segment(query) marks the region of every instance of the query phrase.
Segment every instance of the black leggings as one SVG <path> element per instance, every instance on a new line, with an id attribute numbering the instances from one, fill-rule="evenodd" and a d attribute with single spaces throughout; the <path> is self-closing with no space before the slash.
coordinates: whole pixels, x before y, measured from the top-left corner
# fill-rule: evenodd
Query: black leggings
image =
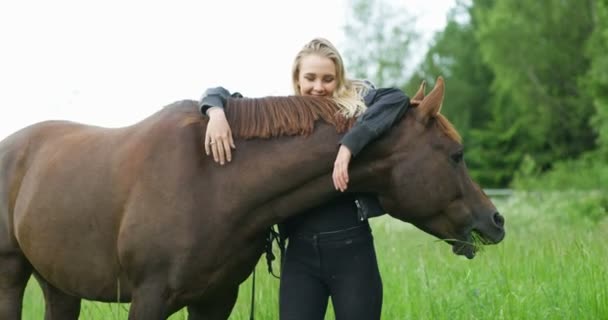
<path id="1" fill-rule="evenodd" d="M 330 233 L 291 236 L 283 265 L 280 286 L 280 320 L 323 320 L 326 312 L 329 296 L 331 298 L 337 320 L 373 320 L 380 319 L 382 302 L 382 283 L 378 268 L 372 236 L 368 224 L 361 227 Z"/>

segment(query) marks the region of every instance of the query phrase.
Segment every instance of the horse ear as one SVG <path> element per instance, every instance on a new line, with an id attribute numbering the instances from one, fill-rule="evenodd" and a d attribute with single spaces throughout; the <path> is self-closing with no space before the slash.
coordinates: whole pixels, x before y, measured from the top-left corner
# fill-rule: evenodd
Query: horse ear
<path id="1" fill-rule="evenodd" d="M 418 119 L 425 123 L 431 118 L 437 115 L 440 111 L 443 102 L 444 94 L 444 81 L 442 77 L 438 77 L 434 87 L 430 93 L 425 97 L 420 104 L 416 109 L 416 114 Z"/>
<path id="2" fill-rule="evenodd" d="M 411 98 L 411 100 L 416 101 L 421 101 L 424 99 L 425 95 L 426 85 L 426 81 L 424 80 L 422 80 L 421 84 L 418 90 L 415 95 Z"/>

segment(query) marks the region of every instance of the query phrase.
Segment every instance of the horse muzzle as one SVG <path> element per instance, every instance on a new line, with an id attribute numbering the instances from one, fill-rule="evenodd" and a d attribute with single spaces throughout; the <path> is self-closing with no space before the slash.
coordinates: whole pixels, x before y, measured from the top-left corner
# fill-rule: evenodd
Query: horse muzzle
<path id="1" fill-rule="evenodd" d="M 472 260 L 476 255 L 476 253 L 482 249 L 484 245 L 498 244 L 504 239 L 505 235 L 504 223 L 505 223 L 504 217 L 497 212 L 492 215 L 491 221 L 474 225 L 469 231 L 465 232 L 462 240 L 458 240 L 448 241 L 452 246 L 453 252 L 458 255 L 462 255 Z"/>

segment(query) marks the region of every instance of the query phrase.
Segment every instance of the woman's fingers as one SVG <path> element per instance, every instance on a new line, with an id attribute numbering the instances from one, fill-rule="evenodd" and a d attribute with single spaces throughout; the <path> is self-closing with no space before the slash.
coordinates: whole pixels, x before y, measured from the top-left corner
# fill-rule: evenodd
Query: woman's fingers
<path id="1" fill-rule="evenodd" d="M 349 179 L 348 174 L 348 169 L 350 160 L 352 155 L 349 149 L 345 146 L 341 145 L 338 151 L 336 159 L 334 163 L 334 170 L 332 176 L 335 189 L 344 192 L 347 188 Z"/>
<path id="2" fill-rule="evenodd" d="M 226 143 L 222 140 L 218 140 L 220 141 L 215 141 L 215 142 L 214 146 L 216 147 L 218 155 L 220 165 L 224 165 L 226 156 L 225 157 L 224 143 Z M 218 162 L 218 160 L 215 161 Z"/>
<path id="3" fill-rule="evenodd" d="M 232 157 L 231 152 L 231 144 L 233 144 L 233 142 L 231 142 L 232 138 L 230 134 L 230 138 L 225 139 L 222 141 L 225 154 L 225 158 L 227 162 L 231 162 Z M 225 163 L 221 163 L 222 165 Z"/>
<path id="4" fill-rule="evenodd" d="M 209 156 L 211 151 L 211 142 L 212 142 L 210 138 L 207 130 L 205 137 L 204 144 L 205 152 L 207 156 Z"/>
<path id="5" fill-rule="evenodd" d="M 214 161 L 222 165 L 232 160 L 232 149 L 235 149 L 235 146 L 230 127 L 225 117 L 223 110 L 219 109 L 211 115 L 210 113 L 210 120 L 207 127 L 204 146 L 207 155 L 212 154 Z"/>
<path id="6" fill-rule="evenodd" d="M 217 141 L 213 140 L 210 143 L 210 147 L 212 151 L 213 158 L 216 163 L 219 163 L 219 156 L 218 145 Z"/>
<path id="7" fill-rule="evenodd" d="M 334 166 L 334 169 L 332 175 L 332 179 L 335 190 L 339 190 L 339 186 L 337 170 Z"/>
<path id="8" fill-rule="evenodd" d="M 339 173 L 340 189 L 343 193 L 347 188 L 348 182 L 348 175 L 347 170 L 343 167 L 342 166 Z"/>
<path id="9" fill-rule="evenodd" d="M 343 163 L 335 163 L 334 170 L 332 176 L 333 181 L 335 189 L 340 191 L 343 192 L 347 189 L 349 177 L 348 176 L 348 171 L 347 166 Z"/>
<path id="10" fill-rule="evenodd" d="M 231 131 L 229 134 L 230 141 L 230 145 L 232 149 L 236 149 L 236 148 L 233 137 Z"/>
<path id="11" fill-rule="evenodd" d="M 348 186 L 349 179 L 348 175 L 348 171 L 346 167 L 344 167 L 343 169 L 342 167 L 341 176 L 342 190 L 340 191 L 345 192 Z"/>
<path id="12" fill-rule="evenodd" d="M 229 141 L 232 139 L 224 138 L 219 138 L 217 139 L 210 139 L 210 142 L 205 145 L 206 152 L 209 154 L 208 149 L 210 149 L 213 155 L 214 161 L 222 165 L 223 165 L 227 162 L 231 162 L 232 158 L 232 151 L 235 147 L 233 142 Z"/>

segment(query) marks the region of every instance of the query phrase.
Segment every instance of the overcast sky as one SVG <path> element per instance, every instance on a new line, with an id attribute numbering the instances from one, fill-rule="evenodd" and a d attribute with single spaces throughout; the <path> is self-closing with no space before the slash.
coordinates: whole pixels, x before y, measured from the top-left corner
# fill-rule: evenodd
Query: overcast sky
<path id="1" fill-rule="evenodd" d="M 198 99 L 206 87 L 221 85 L 249 96 L 282 95 L 291 94 L 290 73 L 292 59 L 304 43 L 317 36 L 326 37 L 340 47 L 344 42 L 343 27 L 348 12 L 346 0 L 297 0 L 136 1 L 118 0 L 93 1 L 79 0 L 32 1 L 21 0 L 0 2 L 0 139 L 29 124 L 50 119 L 63 119 L 109 127 L 128 125 L 140 120 L 167 104 L 184 99 Z M 402 0 L 397 2 L 420 17 L 417 27 L 427 38 L 445 26 L 447 12 L 456 0 Z"/>

